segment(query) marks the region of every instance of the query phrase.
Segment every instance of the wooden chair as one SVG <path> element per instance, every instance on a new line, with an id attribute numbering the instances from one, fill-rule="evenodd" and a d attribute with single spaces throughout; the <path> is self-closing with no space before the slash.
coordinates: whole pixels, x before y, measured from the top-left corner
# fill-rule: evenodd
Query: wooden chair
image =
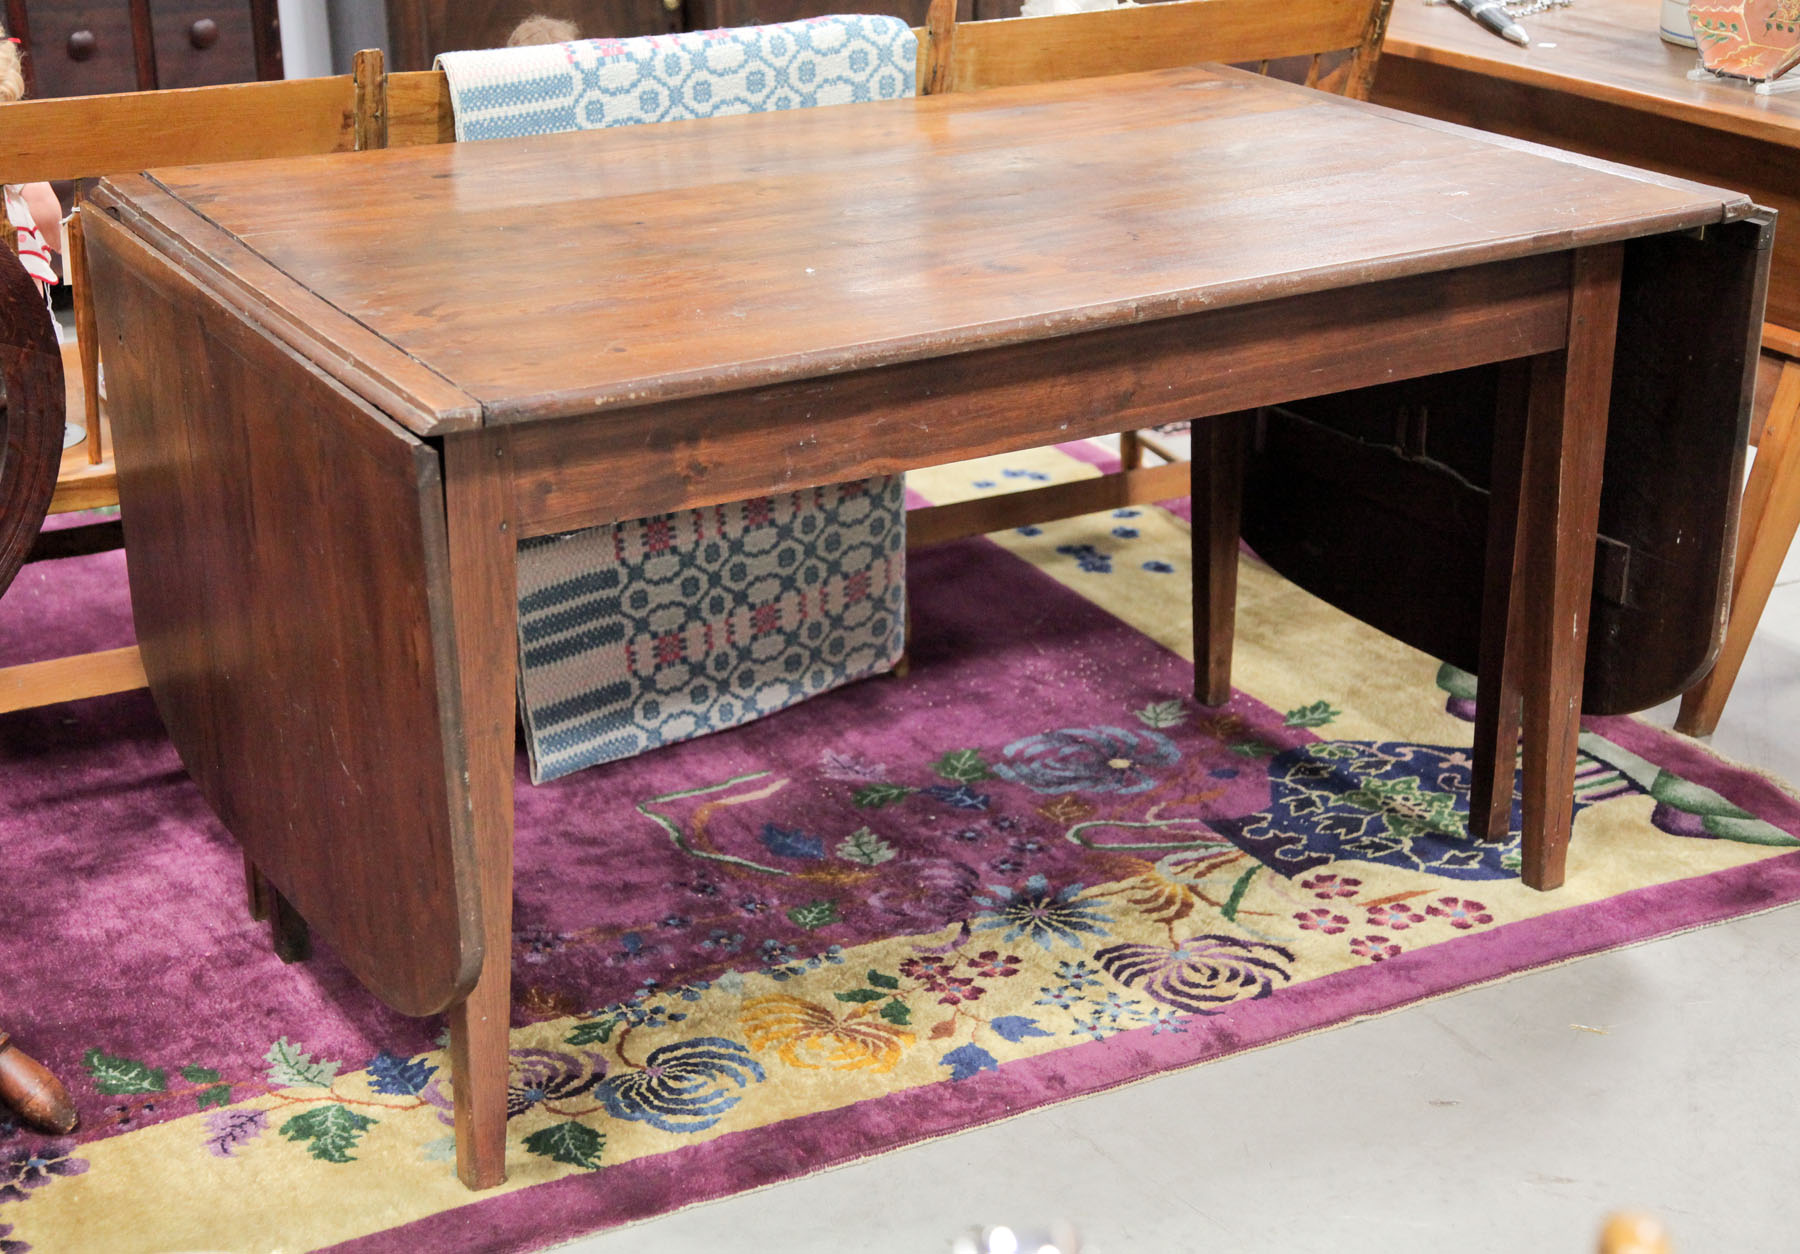
<path id="1" fill-rule="evenodd" d="M 48 313 L 36 287 L 9 248 L 0 249 L 0 597 L 4 594 L 31 548 L 46 513 L 55 484 L 63 430 L 62 363 Z M 0 1027 L 0 1106 L 14 1111 L 31 1126 L 59 1134 L 72 1130 L 77 1116 L 66 1089 L 46 1068 L 12 1044 L 7 1032 Z"/>
<path id="2" fill-rule="evenodd" d="M 357 129 L 358 101 L 382 72 L 379 52 L 372 59 L 360 53 L 356 75 L 18 102 L 0 105 L 0 180 L 10 183 L 85 179 L 161 166 L 198 164 L 343 151 L 367 146 Z M 100 360 L 78 208 L 70 220 L 66 263 L 74 297 L 76 342 L 65 348 L 68 414 L 87 428 L 87 444 L 63 455 L 49 512 L 58 514 L 118 505 L 116 474 L 107 447 L 107 425 L 101 401 Z M 142 688 L 146 681 L 136 647 L 0 668 L 0 712 Z M 31 558 L 72 556 L 118 546 L 122 541 L 118 520 L 41 535 Z"/>
<path id="3" fill-rule="evenodd" d="M 1687 735 L 1706 736 L 1715 731 L 1785 557 L 1800 526 L 1800 368 L 1800 333 L 1765 323 L 1757 386 L 1756 430 L 1751 437 L 1758 453 L 1742 497 L 1728 620 L 1724 640 L 1714 666 L 1683 696 L 1675 726 Z"/>

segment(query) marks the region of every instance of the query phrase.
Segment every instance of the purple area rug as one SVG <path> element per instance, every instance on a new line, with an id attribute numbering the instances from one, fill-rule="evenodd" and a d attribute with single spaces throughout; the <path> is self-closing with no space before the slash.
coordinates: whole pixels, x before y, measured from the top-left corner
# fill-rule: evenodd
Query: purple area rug
<path id="1" fill-rule="evenodd" d="M 971 541 L 912 557 L 912 674 L 858 683 L 761 722 L 533 788 L 519 771 L 510 1192 L 470 1195 L 451 1176 L 441 1022 L 397 1017 L 360 989 L 329 952 L 284 967 L 245 910 L 241 858 L 187 781 L 144 693 L 0 717 L 0 1024 L 68 1081 L 83 1118 L 73 1138 L 49 1139 L 0 1121 L 0 1251 L 143 1248 L 529 1249 L 1603 949 L 1800 899 L 1800 805 L 1777 785 L 1628 719 L 1595 720 L 1584 738 L 1576 840 L 1586 859 L 1563 892 L 1537 895 L 1516 884 L 1516 849 L 1468 840 L 1467 676 L 1423 663 L 1367 712 L 1346 707 L 1333 656 L 1294 658 L 1295 675 L 1263 677 L 1285 700 L 1240 691 L 1223 711 L 1191 703 L 1191 667 L 1116 616 L 1186 599 L 1184 530 L 1159 511 L 1134 511 L 993 542 Z M 30 568 L 0 608 L 0 661 L 129 641 L 117 554 Z M 1370 722 L 1435 729 L 1417 741 L 1347 734 Z M 1273 576 L 1252 570 L 1246 598 L 1280 594 Z"/>

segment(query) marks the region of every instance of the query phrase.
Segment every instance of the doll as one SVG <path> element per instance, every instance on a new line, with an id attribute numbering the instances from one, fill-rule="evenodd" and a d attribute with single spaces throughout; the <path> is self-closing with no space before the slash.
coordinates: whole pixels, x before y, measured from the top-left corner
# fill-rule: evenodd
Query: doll
<path id="1" fill-rule="evenodd" d="M 510 34 L 507 41 L 508 47 L 531 46 L 570 42 L 581 38 L 579 29 L 573 22 L 543 15 L 533 15 L 521 21 Z"/>
<path id="2" fill-rule="evenodd" d="M 49 240 L 61 238 L 61 214 L 59 201 L 48 183 L 37 182 L 20 185 L 6 184 L 3 190 L 8 227 L 16 232 L 15 250 L 26 270 L 47 297 L 50 288 L 60 281 L 51 254 Z M 18 42 L 0 31 L 0 105 L 21 99 L 25 93 Z"/>

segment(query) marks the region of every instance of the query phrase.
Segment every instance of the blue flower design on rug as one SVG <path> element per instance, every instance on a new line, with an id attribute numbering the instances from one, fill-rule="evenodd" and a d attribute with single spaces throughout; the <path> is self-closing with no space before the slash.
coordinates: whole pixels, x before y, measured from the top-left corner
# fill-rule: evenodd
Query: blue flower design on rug
<path id="1" fill-rule="evenodd" d="M 1473 764 L 1467 749 L 1394 742 L 1319 741 L 1291 748 L 1275 756 L 1267 766 L 1272 792 L 1269 809 L 1242 818 L 1215 822 L 1215 827 L 1266 865 L 1290 877 L 1342 858 L 1429 872 L 1455 879 L 1496 879 L 1517 877 L 1519 841 L 1489 843 L 1470 837 L 1467 824 Z M 1629 781 L 1615 777 L 1608 791 L 1577 793 L 1576 809 L 1636 789 Z"/>
<path id="2" fill-rule="evenodd" d="M 1025 785 L 1038 793 L 1057 794 L 1084 791 L 1120 794 L 1140 793 L 1157 786 L 1157 769 L 1175 763 L 1181 757 L 1179 748 L 1167 736 L 1149 729 L 1130 730 L 1106 725 L 1088 728 L 1067 728 L 1022 738 L 1007 745 L 1002 751 L 1005 761 L 995 763 L 992 769 L 999 777 Z"/>

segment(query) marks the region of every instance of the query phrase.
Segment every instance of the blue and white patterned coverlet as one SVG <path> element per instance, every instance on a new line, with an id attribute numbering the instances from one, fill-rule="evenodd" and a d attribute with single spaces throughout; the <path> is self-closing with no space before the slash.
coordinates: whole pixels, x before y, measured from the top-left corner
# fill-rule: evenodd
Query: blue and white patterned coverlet
<path id="1" fill-rule="evenodd" d="M 447 73 L 458 141 L 530 136 L 607 127 L 908 97 L 914 94 L 917 46 L 909 27 L 897 17 L 845 14 L 767 26 L 442 54 L 436 63 Z"/>
<path id="2" fill-rule="evenodd" d="M 534 783 L 745 722 L 892 666 L 904 646 L 904 481 L 894 475 L 547 537 L 519 546 L 519 694 Z M 444 54 L 459 140 L 518 137 L 645 123 L 913 96 L 917 42 L 903 21 L 885 16 L 842 16 L 754 28 Z"/>
<path id="3" fill-rule="evenodd" d="M 804 490 L 527 541 L 519 551 L 520 676 L 532 776 L 535 782 L 751 721 L 854 679 L 892 667 L 904 644 L 904 482 L 898 475 Z"/>

